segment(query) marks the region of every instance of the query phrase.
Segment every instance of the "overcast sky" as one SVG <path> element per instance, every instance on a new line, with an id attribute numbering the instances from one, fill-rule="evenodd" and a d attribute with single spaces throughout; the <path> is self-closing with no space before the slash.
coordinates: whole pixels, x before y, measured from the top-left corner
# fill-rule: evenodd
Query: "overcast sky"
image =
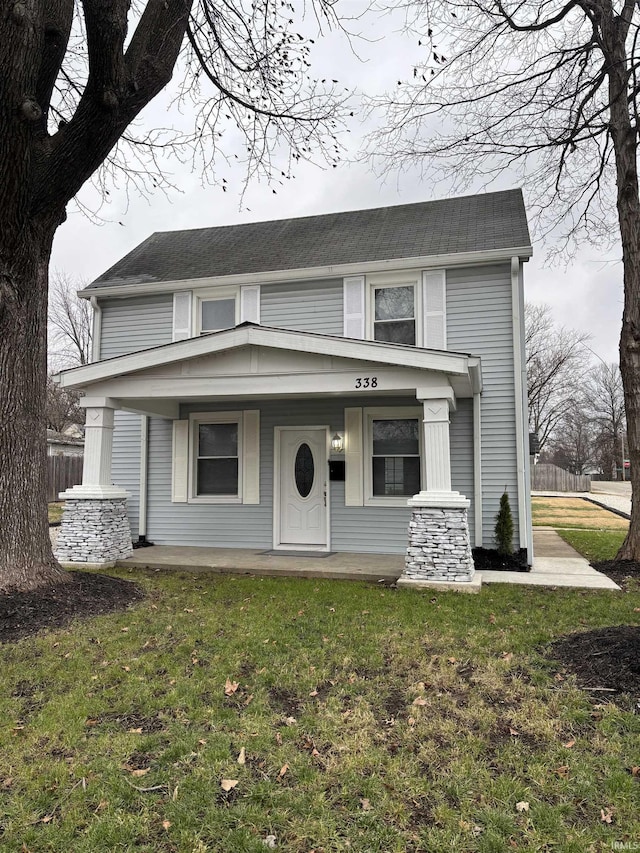
<path id="1" fill-rule="evenodd" d="M 227 193 L 217 186 L 202 188 L 201 176 L 175 161 L 169 165 L 174 183 L 180 188 L 166 197 L 158 191 L 148 200 L 116 189 L 111 192 L 109 204 L 101 209 L 102 224 L 96 224 L 70 204 L 67 220 L 57 232 L 51 267 L 67 274 L 82 284 L 91 281 L 155 231 L 195 228 L 422 201 L 449 195 L 447 184 L 432 186 L 427 168 L 424 178 L 415 169 L 381 180 L 366 163 L 354 162 L 371 121 L 365 126 L 356 101 L 356 114 L 345 141 L 345 163 L 335 169 L 300 163 L 295 172 L 297 178 L 277 188 L 277 195 L 266 184 L 250 183 L 241 206 L 242 170 L 233 166 L 224 172 L 230 182 Z M 550 304 L 556 322 L 592 334 L 591 349 L 606 361 L 617 361 L 622 309 L 622 267 L 618 260 L 619 251 L 604 252 L 587 246 L 580 247 L 574 258 L 563 265 L 546 266 L 546 246 L 534 237 L 534 258 L 525 266 L 525 298 L 532 302 Z M 419 57 L 415 40 L 402 35 L 399 19 L 370 17 L 354 26 L 368 38 L 357 42 L 358 59 L 350 50 L 344 39 L 337 36 L 318 40 L 313 64 L 319 76 L 337 77 L 344 85 L 374 94 L 393 89 L 399 80 L 410 76 L 413 60 Z M 144 122 L 150 126 L 168 125 L 167 98 L 160 98 L 146 109 Z M 506 172 L 490 189 L 506 189 L 521 185 L 527 202 L 527 187 Z M 95 191 L 87 186 L 79 199 L 91 209 L 98 205 Z M 356 11 L 354 0 L 346 5 Z M 482 189 L 479 181 L 471 192 Z"/>

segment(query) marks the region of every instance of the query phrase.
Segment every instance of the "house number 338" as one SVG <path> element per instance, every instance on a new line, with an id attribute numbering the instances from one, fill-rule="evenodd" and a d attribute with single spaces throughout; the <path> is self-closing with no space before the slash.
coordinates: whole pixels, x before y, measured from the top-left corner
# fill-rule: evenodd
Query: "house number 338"
<path id="1" fill-rule="evenodd" d="M 376 388 L 378 384 L 378 378 L 375 376 L 371 377 L 360 377 L 356 378 L 355 383 L 355 388 L 357 389 Z"/>

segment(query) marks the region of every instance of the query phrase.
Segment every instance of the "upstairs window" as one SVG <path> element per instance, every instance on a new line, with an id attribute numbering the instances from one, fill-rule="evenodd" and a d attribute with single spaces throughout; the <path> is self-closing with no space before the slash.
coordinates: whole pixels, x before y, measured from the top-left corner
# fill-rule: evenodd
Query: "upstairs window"
<path id="1" fill-rule="evenodd" d="M 210 299 L 199 299 L 199 318 L 200 334 L 204 333 L 218 331 L 236 326 L 236 300 L 235 296 Z"/>
<path id="2" fill-rule="evenodd" d="M 374 340 L 409 345 L 416 345 L 416 310 L 415 285 L 398 285 L 373 287 L 374 316 L 373 321 Z"/>

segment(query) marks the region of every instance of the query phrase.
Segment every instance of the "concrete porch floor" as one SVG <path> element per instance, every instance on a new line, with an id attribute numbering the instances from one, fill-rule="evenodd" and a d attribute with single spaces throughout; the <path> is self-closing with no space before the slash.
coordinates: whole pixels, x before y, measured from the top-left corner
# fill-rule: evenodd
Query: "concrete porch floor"
<path id="1" fill-rule="evenodd" d="M 394 583 L 403 571 L 404 555 L 389 555 L 337 552 L 325 557 L 305 557 L 263 553 L 257 549 L 210 548 L 190 546 L 158 546 L 136 549 L 132 557 L 118 562 L 118 566 L 201 572 L 209 572 L 354 580 Z M 582 588 L 618 590 L 618 586 L 606 576 L 596 571 L 551 528 L 535 528 L 534 533 L 535 566 L 530 573 L 516 572 L 488 571 L 477 572 L 483 583 L 514 583 L 520 585 L 555 586 Z"/>

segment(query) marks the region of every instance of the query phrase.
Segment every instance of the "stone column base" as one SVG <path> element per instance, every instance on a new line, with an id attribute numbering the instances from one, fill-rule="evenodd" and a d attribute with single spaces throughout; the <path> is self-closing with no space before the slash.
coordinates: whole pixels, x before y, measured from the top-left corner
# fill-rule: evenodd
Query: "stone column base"
<path id="1" fill-rule="evenodd" d="M 454 588 L 458 585 L 469 585 L 469 591 L 479 590 L 479 582 L 474 578 L 475 572 L 471 551 L 467 517 L 469 502 L 460 493 L 439 494 L 421 493 L 409 501 L 412 511 L 412 516 L 409 524 L 408 543 L 404 572 L 398 582 L 399 586 L 438 586 L 442 588 Z"/>
<path id="2" fill-rule="evenodd" d="M 130 527 L 126 511 L 126 503 L 127 493 L 120 489 L 110 487 L 103 489 L 104 495 L 93 494 L 88 487 L 76 487 L 60 494 L 60 498 L 66 502 L 54 554 L 59 562 L 65 565 L 76 565 L 88 568 L 106 568 L 114 566 L 117 560 L 124 559 L 133 555 Z"/>

